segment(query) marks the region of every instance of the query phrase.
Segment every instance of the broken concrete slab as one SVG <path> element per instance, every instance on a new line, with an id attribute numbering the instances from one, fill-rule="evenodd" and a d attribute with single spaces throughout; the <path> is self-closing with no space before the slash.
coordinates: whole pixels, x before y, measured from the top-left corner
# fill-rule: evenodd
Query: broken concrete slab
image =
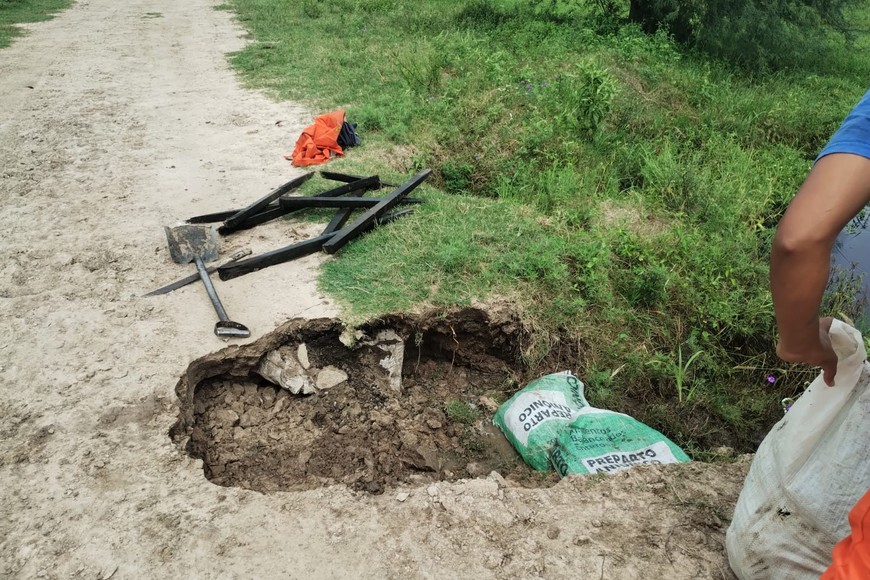
<path id="1" fill-rule="evenodd" d="M 387 370 L 389 378 L 389 387 L 398 394 L 402 389 L 402 371 L 404 360 L 404 350 L 405 340 L 396 331 L 389 329 L 385 329 L 380 331 L 373 339 L 360 341 L 360 344 L 376 347 L 387 355 L 380 360 L 380 366 Z"/>
<path id="2" fill-rule="evenodd" d="M 315 385 L 317 389 L 322 390 L 330 389 L 343 383 L 348 379 L 347 373 L 333 366 L 327 366 L 320 371 L 317 375 Z"/>
<path id="3" fill-rule="evenodd" d="M 284 346 L 269 352 L 264 356 L 256 370 L 261 376 L 280 387 L 289 391 L 294 394 L 311 394 L 316 392 L 311 379 L 296 358 L 293 347 Z"/>
<path id="4" fill-rule="evenodd" d="M 303 369 L 307 370 L 311 367 L 308 355 L 307 344 L 303 343 L 298 346 L 297 352 L 297 358 L 299 362 Z"/>

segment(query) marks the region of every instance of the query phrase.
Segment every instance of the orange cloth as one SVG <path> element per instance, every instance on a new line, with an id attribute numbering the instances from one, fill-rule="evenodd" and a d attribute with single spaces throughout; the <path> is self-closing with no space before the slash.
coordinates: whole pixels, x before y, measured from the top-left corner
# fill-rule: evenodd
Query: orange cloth
<path id="1" fill-rule="evenodd" d="M 291 156 L 285 156 L 288 160 L 292 159 L 293 166 L 305 166 L 324 163 L 330 159 L 332 155 L 343 156 L 343 151 L 337 141 L 345 116 L 345 112 L 342 108 L 333 112 L 315 117 L 314 123 L 304 129 L 297 141 L 295 148 Z"/>
<path id="2" fill-rule="evenodd" d="M 865 580 L 870 579 L 870 490 L 859 501 L 850 512 L 849 521 L 852 534 L 835 546 L 833 550 L 833 563 L 819 580 Z"/>

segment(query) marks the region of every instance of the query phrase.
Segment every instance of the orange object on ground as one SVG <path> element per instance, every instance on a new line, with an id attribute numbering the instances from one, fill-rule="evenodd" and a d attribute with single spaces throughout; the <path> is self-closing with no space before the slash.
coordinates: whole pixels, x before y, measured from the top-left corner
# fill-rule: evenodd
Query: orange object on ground
<path id="1" fill-rule="evenodd" d="M 870 491 L 868 491 L 849 513 L 849 521 L 851 529 L 851 535 L 836 545 L 833 550 L 833 560 L 832 564 L 819 580 L 865 580 L 870 579 Z"/>
<path id="2" fill-rule="evenodd" d="M 285 156 L 288 160 L 292 160 L 293 165 L 300 166 L 305 166 L 324 163 L 332 158 L 332 154 L 343 157 L 343 151 L 337 141 L 345 116 L 345 112 L 342 108 L 333 112 L 315 117 L 314 123 L 304 129 L 297 141 L 295 148 L 291 156 Z"/>

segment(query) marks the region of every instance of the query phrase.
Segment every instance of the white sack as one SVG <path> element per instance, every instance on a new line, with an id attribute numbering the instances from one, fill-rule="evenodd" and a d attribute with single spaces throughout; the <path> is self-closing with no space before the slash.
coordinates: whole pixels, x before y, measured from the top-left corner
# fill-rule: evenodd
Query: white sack
<path id="1" fill-rule="evenodd" d="M 830 565 L 832 547 L 849 534 L 848 513 L 870 487 L 870 383 L 870 367 L 860 332 L 836 319 L 829 335 L 839 359 L 834 387 L 827 387 L 821 374 L 817 378 L 764 439 L 756 454 L 737 504 L 732 522 L 725 538 L 731 568 L 741 580 L 781 579 L 785 580 L 816 579 Z"/>

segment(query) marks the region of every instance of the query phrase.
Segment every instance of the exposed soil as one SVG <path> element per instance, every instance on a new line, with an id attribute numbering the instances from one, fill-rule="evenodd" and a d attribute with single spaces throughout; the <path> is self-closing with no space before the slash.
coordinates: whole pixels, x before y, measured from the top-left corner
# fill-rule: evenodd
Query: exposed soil
<path id="1" fill-rule="evenodd" d="M 433 481 L 485 476 L 495 469 L 509 479 L 529 485 L 553 484 L 558 479 L 552 474 L 539 474 L 526 466 L 491 421 L 496 405 L 515 391 L 521 371 L 516 356 L 520 332 L 518 323 L 489 326 L 486 313 L 468 308 L 446 316 L 392 319 L 371 324 L 369 335 L 380 327 L 399 322 L 406 337 L 401 393 L 391 387 L 386 369 L 380 363 L 385 354 L 372 346 L 347 347 L 340 341 L 341 324 L 326 320 L 300 321 L 278 331 L 293 351 L 305 343 L 313 375 L 327 366 L 345 371 L 349 379 L 335 387 L 308 395 L 294 395 L 255 374 L 243 378 L 224 375 L 208 378 L 194 388 L 194 422 L 187 450 L 204 460 L 205 475 L 214 483 L 264 491 L 307 489 L 339 483 L 377 494 L 400 483 L 425 484 Z M 493 342 L 503 347 L 493 350 Z"/>

